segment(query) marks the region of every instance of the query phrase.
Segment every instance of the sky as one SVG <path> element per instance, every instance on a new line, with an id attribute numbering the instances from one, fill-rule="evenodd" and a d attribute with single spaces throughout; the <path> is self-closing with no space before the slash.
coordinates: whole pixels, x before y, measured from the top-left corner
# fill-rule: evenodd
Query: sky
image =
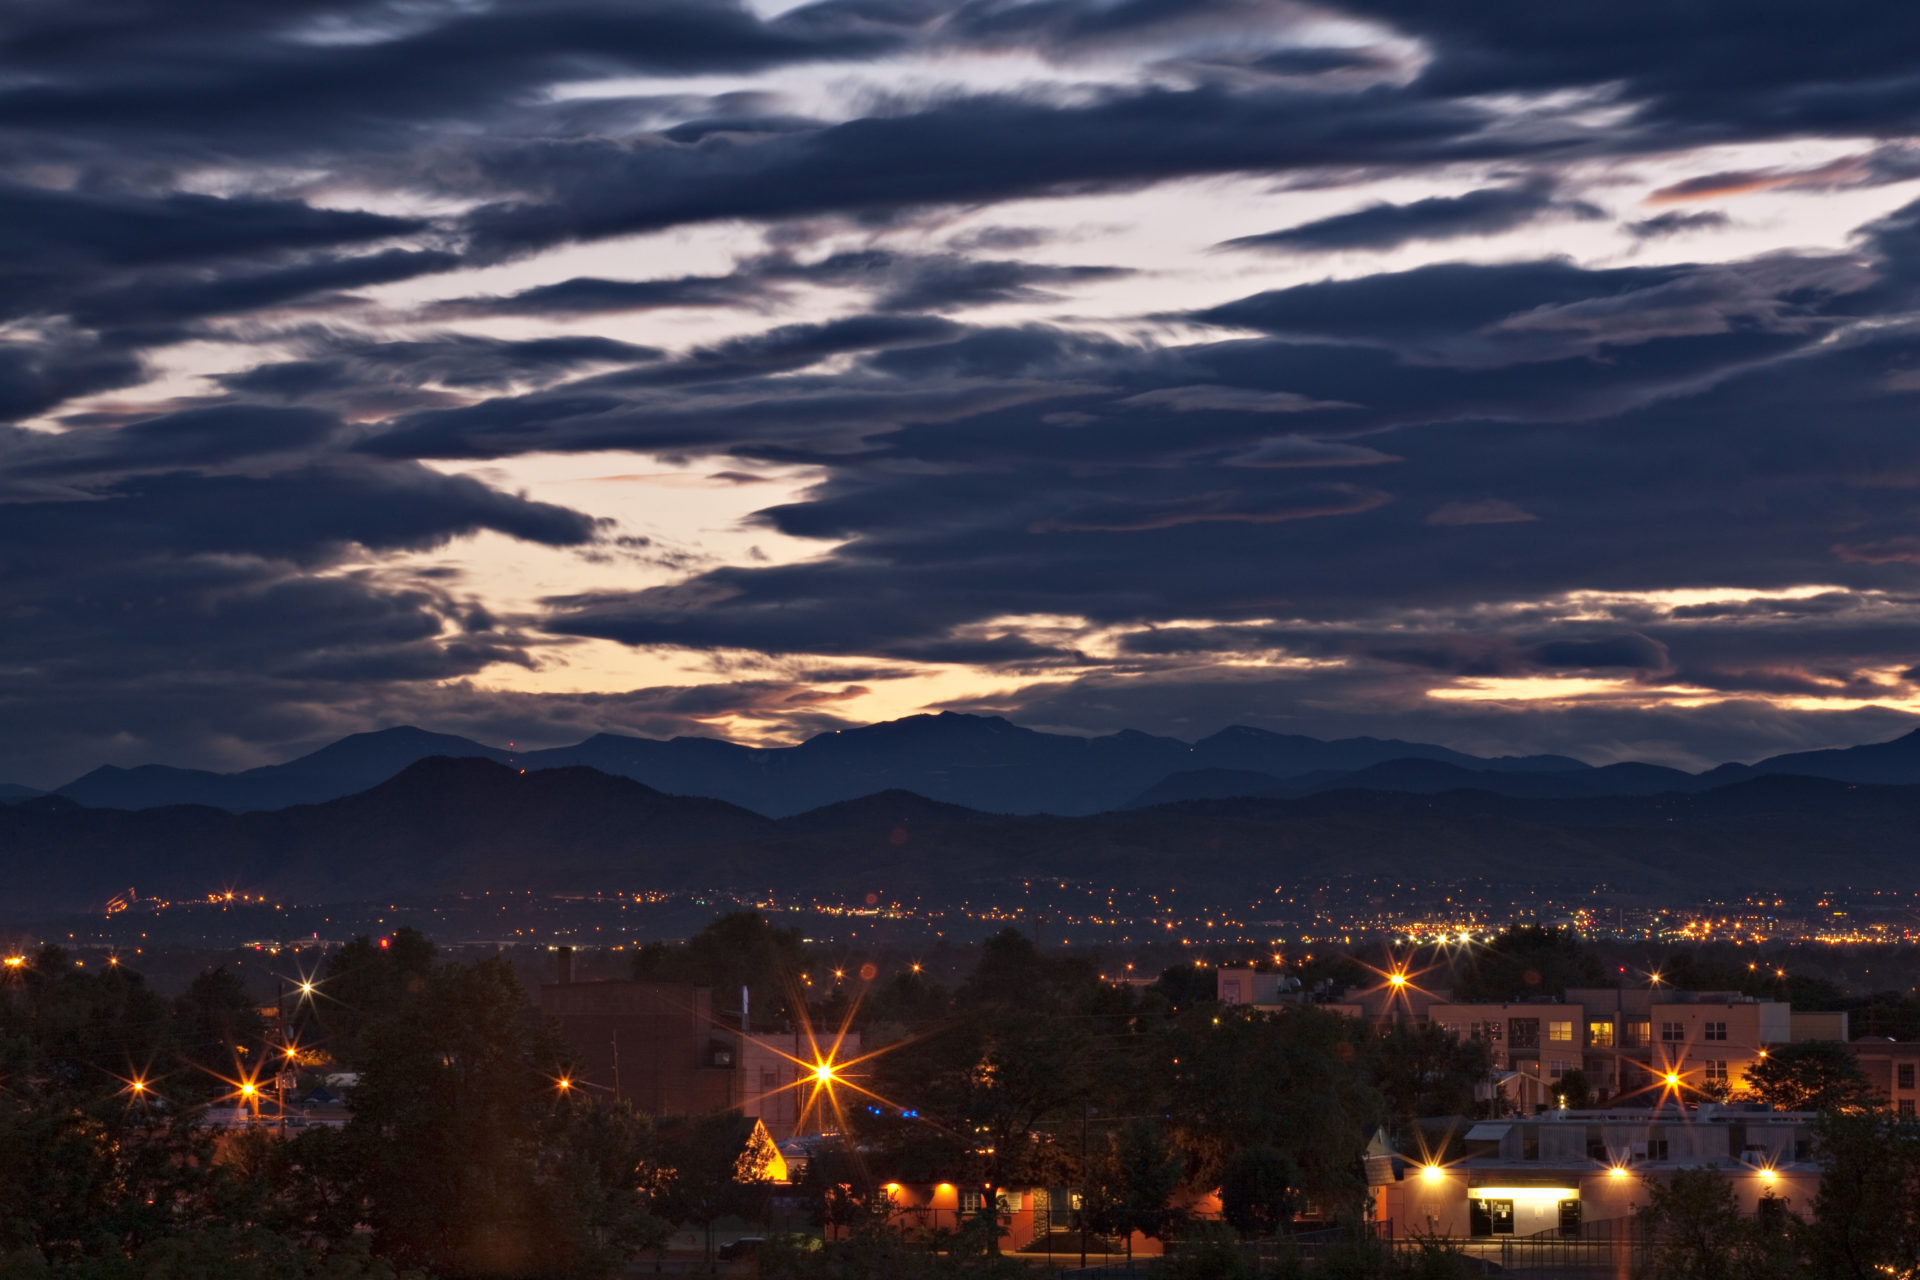
<path id="1" fill-rule="evenodd" d="M 608 732 L 776 743 L 927 710 L 977 711 L 1053 732 L 1205 735 L 1228 725 L 1691 766 L 1892 737 L 1920 724 L 1920 11 L 1886 3 L 1143 0 L 283 0 L 20 0 L 0 21 L 0 780 L 53 786 L 101 763 L 243 768 L 401 722 L 532 747 Z"/>

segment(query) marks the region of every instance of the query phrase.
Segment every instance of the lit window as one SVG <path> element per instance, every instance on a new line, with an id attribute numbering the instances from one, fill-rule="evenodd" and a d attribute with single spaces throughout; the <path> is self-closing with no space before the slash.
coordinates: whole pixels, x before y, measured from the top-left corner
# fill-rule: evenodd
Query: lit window
<path id="1" fill-rule="evenodd" d="M 1571 1043 L 1573 1039 L 1573 1028 L 1574 1024 L 1570 1021 L 1554 1021 L 1549 1023 L 1549 1040 L 1555 1042 L 1562 1042 Z"/>
<path id="2" fill-rule="evenodd" d="M 1590 1046 L 1602 1048 L 1612 1047 L 1614 1040 L 1614 1028 L 1611 1021 L 1590 1021 L 1588 1025 L 1588 1034 Z"/>

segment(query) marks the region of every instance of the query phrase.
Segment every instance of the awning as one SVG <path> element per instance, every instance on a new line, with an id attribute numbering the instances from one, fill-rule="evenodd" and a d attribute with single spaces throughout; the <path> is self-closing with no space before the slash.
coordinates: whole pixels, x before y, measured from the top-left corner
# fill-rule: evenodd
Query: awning
<path id="1" fill-rule="evenodd" d="M 1502 1123 L 1479 1123 L 1470 1128 L 1464 1136 L 1467 1141 L 1491 1141 L 1503 1139 L 1512 1128 L 1512 1124 Z"/>

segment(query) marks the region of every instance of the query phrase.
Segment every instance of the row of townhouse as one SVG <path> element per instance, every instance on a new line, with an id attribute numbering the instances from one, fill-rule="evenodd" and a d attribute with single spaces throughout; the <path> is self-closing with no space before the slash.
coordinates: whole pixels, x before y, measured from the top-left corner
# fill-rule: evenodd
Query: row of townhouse
<path id="1" fill-rule="evenodd" d="M 1564 996 L 1511 1003 L 1455 1003 L 1447 992 L 1390 984 L 1324 1007 L 1379 1023 L 1402 1021 L 1440 1025 L 1462 1039 L 1485 1043 L 1503 1092 L 1516 1107 L 1526 1111 L 1551 1104 L 1557 1084 L 1572 1070 L 1582 1072 L 1595 1098 L 1631 1102 L 1739 1096 L 1745 1089 L 1747 1072 L 1778 1046 L 1807 1039 L 1847 1042 L 1890 1109 L 1911 1116 L 1920 1102 L 1920 1043 L 1849 1039 L 1846 1013 L 1794 1011 L 1788 1003 L 1727 992 L 1687 992 L 1668 989 L 1571 988 Z M 1222 969 L 1217 979 L 1218 996 L 1224 1004 L 1277 1007 L 1302 1001 L 1300 993 L 1277 974 Z"/>

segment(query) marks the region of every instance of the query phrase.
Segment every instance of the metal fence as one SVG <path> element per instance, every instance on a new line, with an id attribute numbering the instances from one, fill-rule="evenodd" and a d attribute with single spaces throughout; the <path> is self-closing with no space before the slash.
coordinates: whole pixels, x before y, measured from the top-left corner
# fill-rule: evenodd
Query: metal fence
<path id="1" fill-rule="evenodd" d="M 1316 1265 L 1361 1249 L 1416 1256 L 1429 1249 L 1441 1249 L 1460 1255 L 1471 1273 L 1517 1277 L 1550 1277 L 1554 1280 L 1626 1280 L 1640 1271 L 1650 1251 L 1646 1239 L 1634 1230 L 1604 1227 L 1572 1236 L 1550 1231 L 1538 1235 L 1439 1239 L 1395 1239 L 1375 1223 L 1375 1230 L 1360 1235 L 1336 1230 L 1313 1232 L 1277 1241 L 1243 1242 L 1231 1245 L 1250 1272 L 1282 1274 L 1289 1264 Z M 1078 1280 L 1119 1280 L 1123 1277 L 1150 1277 L 1162 1268 L 1162 1258 L 1144 1256 L 1127 1263 L 1111 1262 L 1083 1269 L 1062 1269 L 1060 1275 Z M 1171 1251 L 1178 1253 L 1182 1246 L 1176 1242 Z"/>

